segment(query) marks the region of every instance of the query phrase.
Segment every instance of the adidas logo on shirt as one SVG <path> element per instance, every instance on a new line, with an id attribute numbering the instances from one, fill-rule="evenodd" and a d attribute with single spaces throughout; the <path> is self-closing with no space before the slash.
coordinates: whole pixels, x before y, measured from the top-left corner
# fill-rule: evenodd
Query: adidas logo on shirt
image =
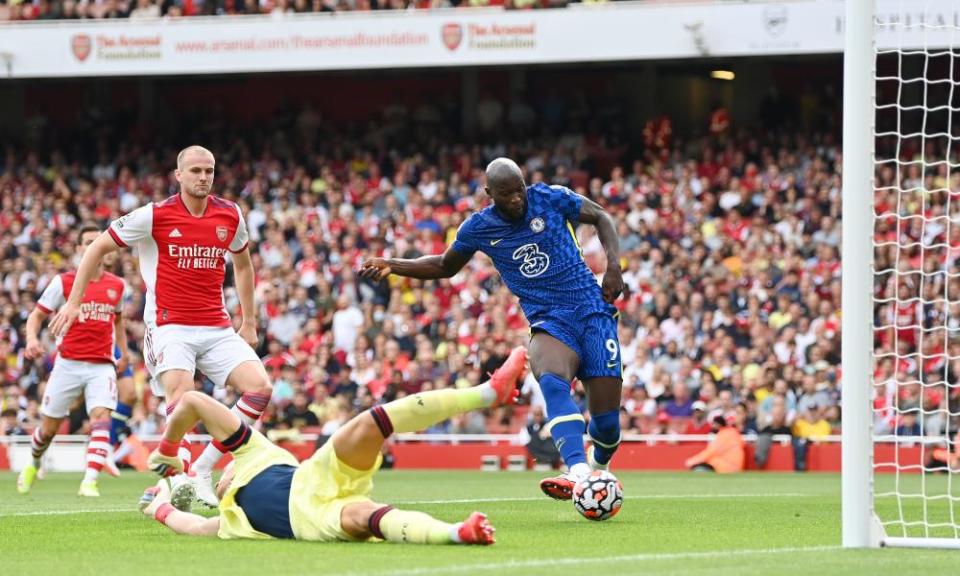
<path id="1" fill-rule="evenodd" d="M 175 228 L 170 232 L 169 237 L 172 238 L 180 238 L 182 235 L 178 229 Z"/>

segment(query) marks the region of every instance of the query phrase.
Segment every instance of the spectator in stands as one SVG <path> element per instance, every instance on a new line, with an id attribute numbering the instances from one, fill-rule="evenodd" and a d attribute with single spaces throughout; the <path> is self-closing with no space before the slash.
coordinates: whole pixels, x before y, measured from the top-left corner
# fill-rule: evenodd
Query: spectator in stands
<path id="1" fill-rule="evenodd" d="M 673 384 L 671 396 L 663 405 L 663 409 L 672 420 L 684 420 L 690 418 L 694 415 L 694 401 L 691 396 L 686 382 L 682 381 L 678 381 Z"/>
<path id="2" fill-rule="evenodd" d="M 795 466 L 795 470 L 802 472 L 807 470 L 807 451 L 809 444 L 829 435 L 831 431 L 830 424 L 823 417 L 823 409 L 815 403 L 809 403 L 804 412 L 799 413 L 793 426 L 793 443 Z"/>
<path id="3" fill-rule="evenodd" d="M 779 399 L 772 407 L 759 431 L 756 442 L 754 457 L 757 468 L 764 469 L 768 463 L 770 449 L 774 442 L 773 435 L 790 437 L 792 444 L 792 433 L 791 422 L 783 399 Z"/>
<path id="4" fill-rule="evenodd" d="M 292 401 L 284 411 L 281 422 L 290 428 L 299 429 L 307 427 L 318 427 L 320 423 L 315 413 L 310 410 L 307 394 L 299 390 L 294 396 Z"/>
<path id="5" fill-rule="evenodd" d="M 908 436 L 921 436 L 922 432 L 920 423 L 915 412 L 905 412 L 900 415 L 900 422 L 896 427 L 894 434 L 899 437 Z"/>
<path id="6" fill-rule="evenodd" d="M 140 437 L 145 437 L 158 434 L 162 431 L 165 418 L 165 411 L 161 416 L 160 409 L 160 403 L 157 397 L 151 395 L 145 398 L 143 402 L 135 407 L 131 420 L 129 425 L 133 434 Z"/>
<path id="7" fill-rule="evenodd" d="M 683 432 L 685 434 L 697 435 L 708 434 L 712 431 L 712 427 L 711 423 L 707 418 L 706 405 L 703 401 L 697 400 L 692 404 L 693 416 L 689 419 Z"/>
<path id="8" fill-rule="evenodd" d="M 274 381 L 271 402 L 281 406 L 285 406 L 295 397 L 298 387 L 295 367 L 290 365 L 285 365 L 281 368 L 279 377 Z"/>
<path id="9" fill-rule="evenodd" d="M 544 408 L 538 405 L 531 408 L 529 421 L 525 428 L 525 435 L 527 439 L 526 445 L 528 453 L 535 463 L 553 468 L 558 468 L 561 462 L 560 455 L 549 433 L 546 429 L 546 420 Z"/>
<path id="10" fill-rule="evenodd" d="M 337 310 L 332 317 L 334 345 L 335 349 L 349 353 L 353 351 L 359 333 L 365 322 L 363 314 L 351 301 L 349 295 L 341 295 L 337 300 Z"/>
<path id="11" fill-rule="evenodd" d="M 329 416 L 327 420 L 323 422 L 320 434 L 326 437 L 329 437 L 352 417 L 352 413 L 349 407 L 339 403 L 337 403 L 335 412 Z"/>
<path id="12" fill-rule="evenodd" d="M 627 294 L 619 301 L 624 364 L 624 405 L 640 432 L 668 431 L 658 423 L 657 403 L 682 433 L 698 399 L 705 403 L 708 422 L 720 415 L 748 432 L 753 418 L 765 427 L 773 404 L 783 401 L 789 416 L 792 397 L 801 413 L 809 403 L 836 406 L 839 353 L 839 264 L 835 241 L 841 222 L 836 141 L 830 135 L 725 131 L 722 143 L 713 136 L 687 140 L 663 118 L 645 150 L 619 149 L 582 126 L 604 124 L 588 96 L 548 95 L 544 102 L 506 101 L 485 93 L 488 118 L 530 116 L 521 104 L 531 104 L 539 119 L 527 128 L 554 125 L 559 136 L 531 135 L 510 145 L 519 161 L 546 181 L 564 182 L 608 205 L 618 218 Z M 503 350 L 523 341 L 528 326 L 487 261 L 476 259 L 459 276 L 438 282 L 398 281 L 382 285 L 357 280 L 351 270 L 367 255 L 431 253 L 451 239 L 465 216 L 483 206 L 480 175 L 490 153 L 505 153 L 509 144 L 495 137 L 475 148 L 437 127 L 435 110 L 418 115 L 395 106 L 356 136 L 337 127 L 327 110 L 291 109 L 256 128 L 228 127 L 229 119 L 212 120 L 205 129 L 225 142 L 217 190 L 243 204 L 253 245 L 264 341 L 258 352 L 275 379 L 285 383 L 270 412 L 283 421 L 286 407 L 302 391 L 321 426 L 335 429 L 343 414 L 419 390 L 424 383 L 463 386 L 477 383 Z M 0 378 L 21 385 L 6 388 L 6 407 L 16 407 L 28 431 L 47 366 L 22 362 L 22 317 L 56 271 L 69 267 L 75 225 L 90 220 L 102 223 L 169 192 L 169 177 L 156 160 L 172 147 L 161 140 L 141 141 L 137 131 L 119 123 L 104 127 L 105 133 L 129 135 L 116 142 L 85 133 L 76 152 L 51 148 L 39 154 L 19 145 L 0 157 L 0 312 L 0 355 L 6 359 Z M 918 381 L 933 369 L 904 362 L 883 369 L 889 429 L 898 424 L 893 409 L 937 405 L 916 386 L 896 386 L 896 382 Z M 920 308 L 884 307 L 877 316 L 906 324 L 878 336 L 880 351 L 904 353 L 917 345 Z M 116 269 L 134 288 L 124 304 L 136 315 L 143 305 L 135 259 L 123 256 Z M 142 356 L 143 321 L 132 317 L 128 328 L 135 353 Z M 136 414 L 147 431 L 158 406 L 143 398 Z M 578 231 L 588 263 L 597 239 L 586 231 Z M 895 256 L 878 249 L 878 266 L 888 266 Z M 260 12 L 255 4 L 234 3 L 236 12 Z M 235 289 L 226 286 L 227 306 L 236 309 Z M 476 423 L 451 423 L 451 429 L 478 430 Z M 160 11 L 169 15 L 181 7 L 167 2 Z M 878 211 L 896 205 L 881 195 Z M 896 286 L 877 288 L 890 298 Z M 182 138 L 173 118 L 169 132 Z M 929 358 L 953 351 L 928 350 Z"/>
<path id="13" fill-rule="evenodd" d="M 159 18 L 161 14 L 159 5 L 153 0 L 136 0 L 136 6 L 130 13 L 129 18 L 132 20 Z"/>
<path id="14" fill-rule="evenodd" d="M 722 473 L 730 473 L 741 472 L 744 468 L 744 442 L 742 436 L 735 426 L 728 425 L 725 419 L 721 417 L 716 417 L 713 422 L 713 429 L 716 434 L 714 438 L 703 451 L 685 460 L 685 466 L 694 471 L 702 471 Z"/>
<path id="15" fill-rule="evenodd" d="M 22 435 L 27 433 L 25 429 L 21 427 L 17 420 L 17 411 L 11 408 L 7 408 L 0 412 L 0 436 L 15 435 Z"/>
<path id="16" fill-rule="evenodd" d="M 530 407 L 529 417 L 532 418 L 535 409 L 539 409 L 544 413 L 546 409 L 546 403 L 539 385 L 528 364 L 527 371 L 520 391 L 520 395 Z"/>
<path id="17" fill-rule="evenodd" d="M 960 434 L 954 436 L 951 451 L 951 444 L 947 442 L 930 450 L 925 451 L 927 460 L 925 463 L 926 466 L 942 471 L 951 472 L 956 472 L 960 467 Z"/>
<path id="18" fill-rule="evenodd" d="M 733 424 L 745 435 L 756 435 L 758 431 L 756 419 L 751 410 L 748 402 L 741 401 L 736 405 L 734 413 Z"/>

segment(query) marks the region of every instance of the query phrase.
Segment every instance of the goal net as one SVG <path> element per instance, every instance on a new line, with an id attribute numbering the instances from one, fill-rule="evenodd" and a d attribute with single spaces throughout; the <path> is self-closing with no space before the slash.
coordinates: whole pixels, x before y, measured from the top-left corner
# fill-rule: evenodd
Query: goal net
<path id="1" fill-rule="evenodd" d="M 960 86 L 960 53 L 955 42 L 960 39 L 960 1 L 878 0 L 868 30 L 851 20 L 852 5 L 847 8 L 847 66 L 863 38 L 851 38 L 851 34 L 871 33 L 869 89 L 851 85 L 851 75 L 844 72 L 847 97 L 869 98 L 869 141 L 858 150 L 846 147 L 862 127 L 852 126 L 845 117 L 845 154 L 864 155 L 872 148 L 869 169 L 872 189 L 872 267 L 867 277 L 873 296 L 870 310 L 872 357 L 863 384 L 870 388 L 869 435 L 872 459 L 866 480 L 873 492 L 869 506 L 869 535 L 859 545 L 960 547 L 960 352 Z M 853 176 L 856 185 L 858 172 L 845 156 L 845 223 L 854 226 L 846 214 L 864 210 L 862 203 L 846 201 L 861 193 L 849 186 L 846 177 Z M 844 469 L 844 545 L 853 545 L 848 539 L 848 474 Z M 844 333 L 844 346 L 857 347 L 856 333 Z M 845 270 L 844 281 L 856 277 L 856 263 L 851 263 L 851 270 Z M 858 242 L 853 229 L 843 242 Z M 858 458 L 848 451 L 852 446 L 845 445 L 844 457 Z M 855 377 L 848 382 L 854 387 L 862 382 Z M 845 114 L 853 113 L 845 101 Z"/>

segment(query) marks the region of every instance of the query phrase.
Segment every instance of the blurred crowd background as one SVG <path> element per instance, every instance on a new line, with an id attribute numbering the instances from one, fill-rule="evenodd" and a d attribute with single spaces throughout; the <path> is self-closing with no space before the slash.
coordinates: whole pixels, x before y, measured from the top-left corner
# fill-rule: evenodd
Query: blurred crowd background
<path id="1" fill-rule="evenodd" d="M 24 323 L 39 294 L 55 274 L 76 266 L 75 235 L 82 223 L 106 224 L 133 209 L 178 192 L 173 172 L 177 150 L 196 142 L 217 155 L 216 192 L 241 204 L 250 232 L 261 340 L 258 351 L 274 380 L 274 395 L 261 427 L 278 435 L 329 434 L 359 410 L 419 390 L 476 385 L 500 365 L 512 347 L 528 342 L 528 326 L 515 299 L 482 253 L 452 279 L 427 282 L 398 278 L 370 283 L 355 274 L 362 259 L 377 255 L 409 257 L 443 252 L 466 217 L 487 204 L 482 173 L 490 159 L 508 155 L 523 167 L 528 181 L 565 185 L 603 205 L 617 219 L 625 292 L 618 302 L 624 374 L 622 421 L 626 433 L 709 434 L 718 416 L 742 432 L 788 434 L 802 440 L 839 432 L 840 348 L 841 149 L 836 85 L 760 96 L 754 121 L 740 123 L 719 98 L 699 123 L 667 112 L 638 121 L 612 83 L 595 89 L 480 90 L 467 131 L 462 109 L 440 80 L 424 75 L 383 91 L 390 81 L 333 76 L 298 98 L 274 98 L 273 90 L 295 93 L 289 80 L 251 84 L 166 84 L 162 123 L 116 99 L 129 85 L 120 83 L 103 93 L 91 88 L 77 97 L 69 85 L 34 93 L 37 112 L 25 118 L 21 135 L 0 154 L 0 351 L 3 360 L 0 434 L 27 433 L 37 424 L 39 399 L 52 365 L 54 345 L 45 335 L 49 355 L 32 363 L 23 359 Z M 901 142 L 901 159 L 923 155 L 929 169 L 878 170 L 876 243 L 878 247 L 875 422 L 878 432 L 940 434 L 957 426 L 945 414 L 960 414 L 956 388 L 944 385 L 958 374 L 954 306 L 936 296 L 960 290 L 960 282 L 940 271 L 954 268 L 960 231 L 899 217 L 926 211 L 934 223 L 960 205 L 948 202 L 960 185 L 957 175 L 939 169 L 948 148 L 929 143 L 923 150 Z M 139 398 L 131 425 L 136 434 L 155 434 L 163 424 L 161 401 L 150 395 L 141 358 L 143 290 L 135 252 L 123 251 L 114 266 L 132 288 L 124 306 Z M 526 378 L 521 406 L 451 419 L 428 433 L 522 433 L 540 435 L 544 406 L 534 379 Z M 586 262 L 600 278 L 606 259 L 592 226 L 576 229 Z M 198 376 L 196 384 L 230 405 L 235 397 Z M 225 303 L 238 319 L 238 302 L 229 269 Z M 49 104 L 66 98 L 84 102 L 71 116 Z M 910 189 L 927 190 L 923 206 L 905 200 Z M 76 412 L 69 428 L 84 431 L 83 412 Z M 348 85 L 353 100 L 338 98 L 338 85 Z M 585 405 L 583 390 L 574 382 L 578 402 Z M 893 154 L 881 141 L 877 155 Z"/>
<path id="2" fill-rule="evenodd" d="M 201 16 L 270 14 L 275 16 L 297 13 L 328 13 L 348 11 L 409 10 L 424 10 L 446 8 L 497 7 L 522 10 L 561 8 L 573 2 L 569 0 L 101 0 L 0 0 L 0 20 L 20 20 L 101 19 L 130 19 L 173 18 Z M 604 3 L 611 0 L 574 0 L 590 4 Z"/>

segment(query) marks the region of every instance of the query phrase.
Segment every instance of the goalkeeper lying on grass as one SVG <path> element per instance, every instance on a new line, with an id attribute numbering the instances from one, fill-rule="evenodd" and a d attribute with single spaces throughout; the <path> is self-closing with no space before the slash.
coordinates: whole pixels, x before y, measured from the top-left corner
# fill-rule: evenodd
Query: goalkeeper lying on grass
<path id="1" fill-rule="evenodd" d="M 176 456 L 181 437 L 200 420 L 223 450 L 232 452 L 234 460 L 216 487 L 220 499 L 219 516 L 208 518 L 172 508 L 166 481 L 148 489 L 141 500 L 141 511 L 180 534 L 226 538 L 290 538 L 319 541 L 363 541 L 372 538 L 400 542 L 439 544 L 452 543 L 493 545 L 494 530 L 483 513 L 475 512 L 461 523 L 448 524 L 423 513 L 402 510 L 371 501 L 372 477 L 381 464 L 381 444 L 391 433 L 419 431 L 462 412 L 513 403 L 516 396 L 516 383 L 523 375 L 527 351 L 519 346 L 487 383 L 468 389 L 446 389 L 415 394 L 374 408 L 351 419 L 313 456 L 301 464 L 288 452 L 272 444 L 219 402 L 199 392 L 186 392 L 169 420 L 161 445 L 150 455 L 149 466 L 164 477 L 182 472 L 184 463 Z"/>

